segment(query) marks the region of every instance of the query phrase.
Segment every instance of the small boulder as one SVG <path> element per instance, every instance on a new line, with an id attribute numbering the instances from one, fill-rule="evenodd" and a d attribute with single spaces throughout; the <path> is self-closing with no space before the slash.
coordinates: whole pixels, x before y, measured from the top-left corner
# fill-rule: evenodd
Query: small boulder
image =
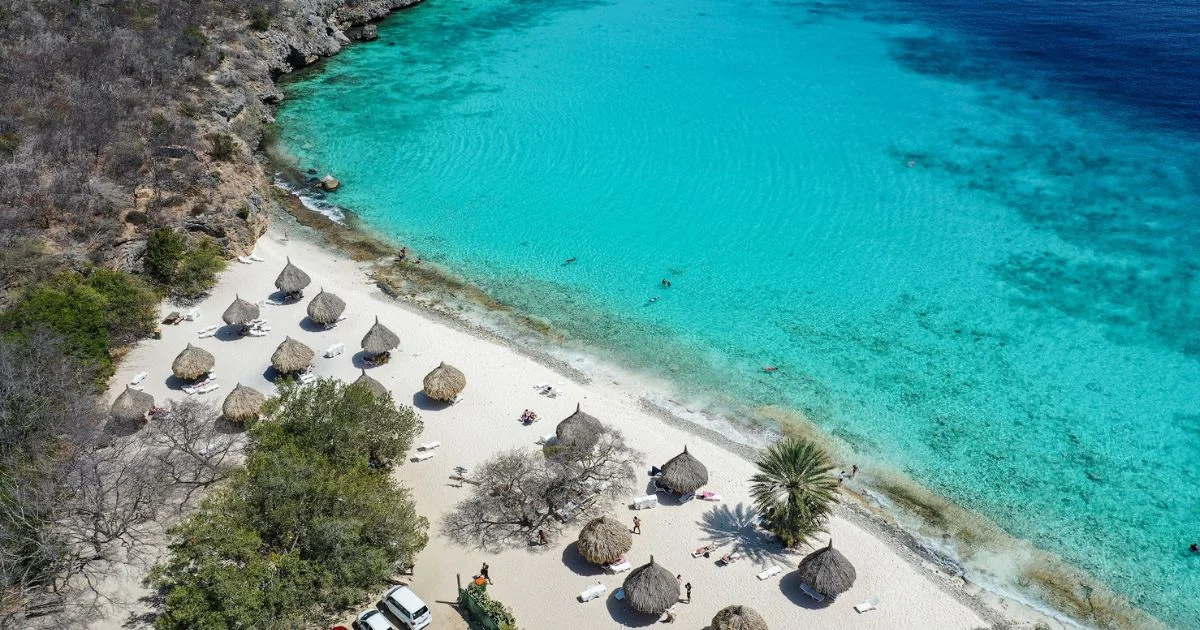
<path id="1" fill-rule="evenodd" d="M 328 174 L 321 179 L 321 187 L 327 191 L 336 191 L 340 186 L 339 180 Z"/>
<path id="2" fill-rule="evenodd" d="M 378 29 L 376 25 L 372 24 L 368 24 L 363 26 L 359 34 L 359 39 L 363 41 L 375 41 L 378 37 Z"/>

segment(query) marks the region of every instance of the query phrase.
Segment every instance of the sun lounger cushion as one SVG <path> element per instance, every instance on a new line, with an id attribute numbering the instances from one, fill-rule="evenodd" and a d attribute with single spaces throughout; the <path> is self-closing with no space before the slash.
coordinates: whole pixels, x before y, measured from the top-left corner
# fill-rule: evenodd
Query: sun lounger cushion
<path id="1" fill-rule="evenodd" d="M 658 506 L 658 500 L 656 495 L 647 495 L 641 497 L 635 498 L 633 502 L 633 509 L 650 509 Z"/>
<path id="2" fill-rule="evenodd" d="M 598 584 L 587 589 L 580 593 L 579 598 L 581 602 L 586 602 L 598 598 L 607 592 L 607 587 L 602 584 Z"/>
<path id="3" fill-rule="evenodd" d="M 135 375 L 131 380 L 131 384 L 136 385 L 142 382 L 146 378 L 148 377 L 148 372 L 142 371 Z"/>
<path id="4" fill-rule="evenodd" d="M 772 566 L 757 574 L 757 578 L 760 580 L 765 580 L 778 574 L 782 572 L 781 568 L 777 566 Z"/>
<path id="5" fill-rule="evenodd" d="M 631 570 L 632 566 L 627 560 L 621 560 L 603 567 L 611 573 L 619 573 Z"/>
<path id="6" fill-rule="evenodd" d="M 880 600 L 876 597 L 854 606 L 854 608 L 859 614 L 872 610 L 877 609 Z"/>
<path id="7" fill-rule="evenodd" d="M 415 455 L 414 458 L 415 461 L 424 461 L 430 459 L 434 457 L 434 452 L 420 452 Z"/>
<path id="8" fill-rule="evenodd" d="M 440 441 L 434 441 L 429 443 L 424 443 L 420 445 L 420 450 L 425 451 L 430 451 L 435 449 L 441 446 Z"/>

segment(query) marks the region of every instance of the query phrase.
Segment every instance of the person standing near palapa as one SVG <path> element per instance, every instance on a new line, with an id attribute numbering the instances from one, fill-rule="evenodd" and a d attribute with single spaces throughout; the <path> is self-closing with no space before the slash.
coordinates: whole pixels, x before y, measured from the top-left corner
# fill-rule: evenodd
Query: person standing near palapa
<path id="1" fill-rule="evenodd" d="M 480 572 L 480 576 L 484 578 L 489 585 L 493 583 L 489 575 L 489 567 L 486 562 L 482 564 Z"/>
<path id="2" fill-rule="evenodd" d="M 632 533 L 641 534 L 641 520 L 639 517 L 635 516 L 633 520 L 633 526 Z"/>
<path id="3" fill-rule="evenodd" d="M 692 586 L 688 581 L 684 586 L 686 594 L 686 602 L 690 604 L 691 600 L 691 596 Z"/>

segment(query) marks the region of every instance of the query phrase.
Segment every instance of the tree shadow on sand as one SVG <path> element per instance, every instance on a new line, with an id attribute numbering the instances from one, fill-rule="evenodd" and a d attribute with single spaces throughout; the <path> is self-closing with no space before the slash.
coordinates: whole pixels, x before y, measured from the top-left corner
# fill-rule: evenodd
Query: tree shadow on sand
<path id="1" fill-rule="evenodd" d="M 733 507 L 723 504 L 715 506 L 701 517 L 699 524 L 703 533 L 714 543 L 722 547 L 720 556 L 728 552 L 735 552 L 747 560 L 760 564 L 777 563 L 785 565 L 790 562 L 789 553 L 772 534 L 757 525 L 759 514 L 754 508 L 740 503 Z"/>

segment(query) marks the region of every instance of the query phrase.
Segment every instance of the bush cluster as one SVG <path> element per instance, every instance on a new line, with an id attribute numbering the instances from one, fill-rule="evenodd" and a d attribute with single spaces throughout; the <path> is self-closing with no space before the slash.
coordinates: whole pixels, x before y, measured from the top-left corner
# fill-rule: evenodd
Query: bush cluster
<path id="1" fill-rule="evenodd" d="M 285 629 L 322 626 L 329 616 L 356 604 L 388 582 L 398 570 L 409 566 L 427 542 L 428 521 L 418 515 L 407 490 L 396 485 L 379 463 L 404 454 L 421 425 L 413 409 L 373 395 L 365 386 L 322 380 L 308 386 L 282 385 L 279 396 L 268 403 L 263 421 L 250 424 L 245 468 L 226 488 L 207 499 L 197 513 L 170 531 L 170 557 L 152 571 L 151 580 L 164 594 L 163 610 L 154 623 L 159 630 L 199 630 L 231 628 Z"/>
<path id="2" fill-rule="evenodd" d="M 186 237 L 166 227 L 152 232 L 147 241 L 147 247 L 143 263 L 146 274 L 167 293 L 176 298 L 193 299 L 201 297 L 214 286 L 218 273 L 224 269 L 226 262 L 218 245 L 207 237 Z"/>

